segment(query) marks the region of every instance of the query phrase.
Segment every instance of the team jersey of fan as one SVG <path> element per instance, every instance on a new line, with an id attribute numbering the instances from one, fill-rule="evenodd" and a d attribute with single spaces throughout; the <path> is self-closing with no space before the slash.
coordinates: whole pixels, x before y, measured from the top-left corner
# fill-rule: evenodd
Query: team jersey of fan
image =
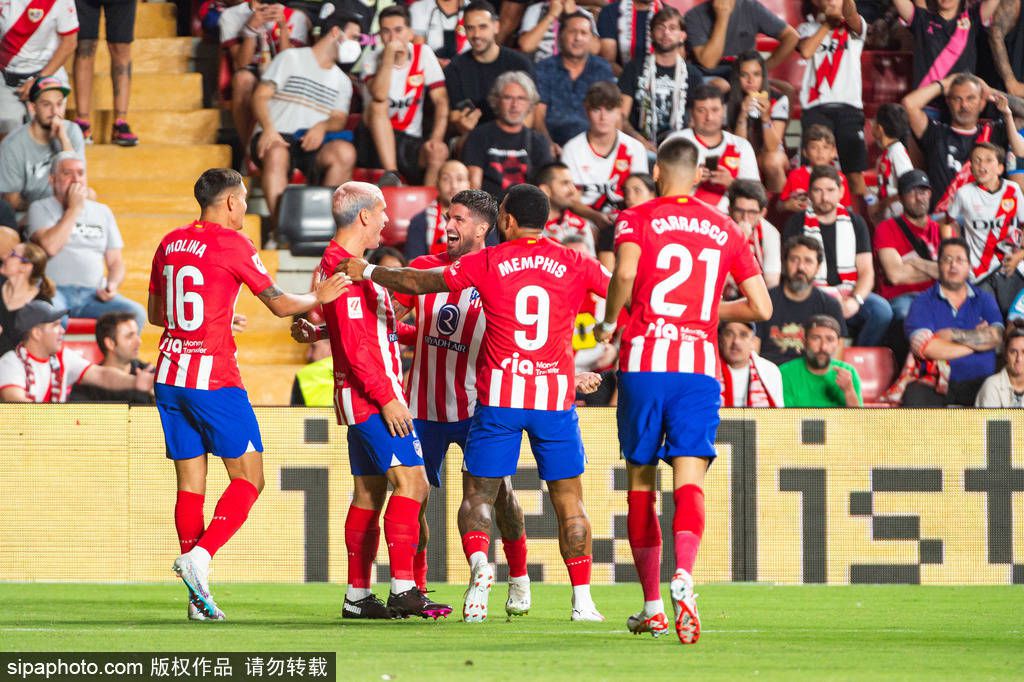
<path id="1" fill-rule="evenodd" d="M 780 201 L 786 201 L 795 193 L 808 194 L 811 169 L 811 166 L 801 166 L 789 172 L 786 182 L 779 196 Z M 843 193 L 839 204 L 844 207 L 850 207 L 852 200 L 847 179 L 844 173 L 839 172 Z"/>
<path id="2" fill-rule="evenodd" d="M 13 386 L 25 389 L 31 402 L 46 403 L 55 401 L 65 403 L 71 390 L 81 379 L 93 364 L 76 351 L 63 348 L 54 356 L 56 363 L 60 368 L 60 385 L 56 387 L 50 358 L 43 359 L 34 357 L 19 347 L 0 356 L 0 390 Z M 29 383 L 26 370 L 31 371 L 33 380 Z M 25 353 L 25 359 L 19 358 L 19 353 Z"/>
<path id="3" fill-rule="evenodd" d="M 410 26 L 417 35 L 423 37 L 431 50 L 444 58 L 449 59 L 460 53 L 470 50 L 470 46 L 463 23 L 463 8 L 466 3 L 461 2 L 454 14 L 448 15 L 440 8 L 435 0 L 418 0 L 409 5 Z"/>
<path id="4" fill-rule="evenodd" d="M 696 144 L 699 153 L 698 164 L 703 166 L 708 157 L 718 157 L 718 167 L 724 167 L 733 178 L 760 180 L 756 154 L 749 141 L 725 130 L 722 131 L 722 139 L 717 145 L 709 147 L 691 127 L 670 135 L 667 139 L 682 137 Z M 727 208 L 728 202 L 725 196 L 726 187 L 709 182 L 699 184 L 695 193 L 696 198 L 713 206 L 724 212 Z"/>
<path id="5" fill-rule="evenodd" d="M 879 158 L 876 166 L 878 194 L 880 201 L 891 197 L 895 199 L 886 210 L 885 217 L 887 218 L 902 214 L 902 205 L 898 199 L 897 179 L 904 173 L 914 168 L 907 151 L 902 142 L 896 141 L 887 147 Z"/>
<path id="6" fill-rule="evenodd" d="M 464 256 L 444 270 L 445 281 L 452 292 L 475 287 L 479 294 L 487 320 L 477 371 L 478 401 L 484 406 L 556 411 L 567 410 L 573 405 L 575 393 L 572 339 L 576 315 L 591 292 L 605 298 L 610 275 L 597 261 L 547 239 L 530 237 L 517 239 Z"/>
<path id="7" fill-rule="evenodd" d="M 162 335 L 156 367 L 156 382 L 184 388 L 207 390 L 242 386 L 236 359 L 236 347 L 231 329 L 235 304 L 243 282 L 255 296 L 274 285 L 252 242 L 238 231 L 211 222 L 195 221 L 189 225 L 173 230 L 162 239 L 153 258 L 149 292 L 158 295 L 164 302 Z"/>
<path id="8" fill-rule="evenodd" d="M 861 30 L 859 34 L 851 31 L 845 22 L 840 26 L 830 30 L 808 62 L 800 92 L 800 102 L 804 109 L 825 104 L 843 104 L 859 109 L 863 109 L 861 56 L 864 49 L 867 25 L 861 16 Z M 814 35 L 822 25 L 811 20 L 800 25 L 797 30 L 801 40 Z"/>
<path id="9" fill-rule="evenodd" d="M 973 282 L 979 281 L 999 268 L 1004 257 L 1023 247 L 1021 225 L 1024 220 L 1024 193 L 1017 184 L 1003 179 L 996 191 L 989 191 L 972 182 L 958 189 L 947 212 L 949 216 L 962 224 L 962 233 L 969 246 Z M 1024 275 L 1024 262 L 1018 268 Z"/>
<path id="10" fill-rule="evenodd" d="M 75 33 L 79 30 L 75 0 L 0 0 L 0 69 L 15 74 L 29 74 L 38 72 L 49 62 L 57 48 L 61 37 Z"/>
<path id="11" fill-rule="evenodd" d="M 485 323 L 480 296 L 474 287 L 454 292 L 433 293 L 417 296 L 396 294 L 395 299 L 408 308 L 414 307 L 416 320 L 415 353 L 406 394 L 412 416 L 417 419 L 441 422 L 453 422 L 471 418 L 476 400 L 476 365 Z M 447 253 L 417 257 L 408 267 L 426 270 L 451 265 L 451 260 Z"/>
<path id="12" fill-rule="evenodd" d="M 631 173 L 648 173 L 648 160 L 646 148 L 637 140 L 618 130 L 617 140 L 607 155 L 601 156 L 595 152 L 584 132 L 569 140 L 563 148 L 561 160 L 569 169 L 574 182 L 580 189 L 582 203 L 597 210 L 606 211 L 615 209 L 614 204 L 622 201 L 624 183 Z"/>
<path id="13" fill-rule="evenodd" d="M 392 128 L 414 137 L 422 137 L 423 106 L 428 91 L 445 85 L 444 75 L 436 57 L 430 47 L 410 43 L 407 47 L 409 51 L 405 63 L 400 67 L 393 67 L 388 95 L 388 109 Z M 381 48 L 370 52 L 364 58 L 362 67 L 363 79 L 368 82 L 376 74 L 382 54 Z M 367 92 L 367 102 L 372 99 Z"/>
<path id="14" fill-rule="evenodd" d="M 346 425 L 359 424 L 380 411 L 381 407 L 396 399 L 405 404 L 401 380 L 402 370 L 398 338 L 398 326 L 388 291 L 368 279 L 351 285 L 341 297 L 322 307 L 334 361 L 335 390 L 334 401 L 338 423 Z M 328 245 L 314 275 L 317 282 L 327 278 L 342 259 L 355 257 L 333 240 Z"/>
<path id="15" fill-rule="evenodd" d="M 218 21 L 221 46 L 226 48 L 241 42 L 244 37 L 243 28 L 252 16 L 253 10 L 247 2 L 224 9 Z M 249 65 L 262 69 L 268 66 L 270 62 L 281 50 L 281 30 L 277 22 L 267 22 L 260 29 L 256 47 Z M 283 11 L 289 34 L 289 47 L 305 46 L 309 40 L 310 20 L 304 12 L 285 7 Z"/>
<path id="16" fill-rule="evenodd" d="M 557 218 L 549 219 L 544 228 L 541 235 L 560 243 L 566 238 L 572 236 L 578 236 L 583 238 L 591 255 L 596 256 L 596 251 L 594 237 L 594 231 L 590 222 L 574 213 L 567 208 Z"/>
<path id="17" fill-rule="evenodd" d="M 620 213 L 616 227 L 616 247 L 632 242 L 641 248 L 636 277 L 632 288 L 629 319 L 622 336 L 620 348 L 620 370 L 626 372 L 682 372 L 718 377 L 717 331 L 719 322 L 718 306 L 728 274 L 738 283 L 761 273 L 744 235 L 733 221 L 694 197 L 677 196 L 659 198 Z"/>

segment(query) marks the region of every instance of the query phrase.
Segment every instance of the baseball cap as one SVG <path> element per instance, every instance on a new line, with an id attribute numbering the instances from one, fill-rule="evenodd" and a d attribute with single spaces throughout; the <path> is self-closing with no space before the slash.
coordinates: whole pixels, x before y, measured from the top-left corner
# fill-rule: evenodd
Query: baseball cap
<path id="1" fill-rule="evenodd" d="M 42 92 L 53 90 L 60 90 L 65 97 L 70 93 L 70 89 L 65 83 L 55 76 L 45 76 L 36 79 L 30 89 L 29 96 L 29 100 L 34 102 Z"/>
<path id="2" fill-rule="evenodd" d="M 33 300 L 16 312 L 13 325 L 15 334 L 19 340 L 23 340 L 28 333 L 38 325 L 58 321 L 69 312 L 65 309 L 58 310 L 49 303 L 41 300 Z"/>
<path id="3" fill-rule="evenodd" d="M 919 169 L 913 169 L 900 175 L 897 181 L 898 193 L 902 194 L 906 193 L 915 188 L 924 187 L 931 188 L 931 183 L 926 173 Z"/>

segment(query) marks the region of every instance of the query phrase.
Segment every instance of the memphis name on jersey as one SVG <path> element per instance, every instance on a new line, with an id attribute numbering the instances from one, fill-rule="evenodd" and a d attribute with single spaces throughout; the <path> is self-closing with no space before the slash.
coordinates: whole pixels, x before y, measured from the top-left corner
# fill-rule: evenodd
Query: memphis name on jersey
<path id="1" fill-rule="evenodd" d="M 524 256 L 526 257 L 512 258 L 498 264 L 499 274 L 504 277 L 516 272 L 521 272 L 532 268 L 546 272 L 558 278 L 563 278 L 567 270 L 567 266 L 564 264 L 544 256 Z"/>

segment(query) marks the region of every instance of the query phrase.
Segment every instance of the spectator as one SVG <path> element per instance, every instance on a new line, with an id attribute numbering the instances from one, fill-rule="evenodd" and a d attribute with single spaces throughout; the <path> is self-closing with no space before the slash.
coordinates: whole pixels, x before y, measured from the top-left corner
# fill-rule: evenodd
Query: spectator
<path id="1" fill-rule="evenodd" d="M 0 357 L 0 402 L 45 403 L 64 403 L 72 386 L 81 383 L 104 388 L 113 391 L 153 391 L 153 374 L 145 370 L 132 377 L 119 370 L 93 364 L 76 352 L 65 349 L 63 345 L 64 332 L 60 320 L 69 311 L 56 309 L 46 301 L 32 301 L 19 310 L 14 322 L 15 332 L 20 341 L 19 346 Z"/>
<path id="2" fill-rule="evenodd" d="M 76 0 L 80 27 L 73 66 L 76 106 L 76 123 L 80 128 L 87 143 L 92 143 L 90 116 L 92 101 L 95 56 L 99 34 L 100 10 L 103 9 L 106 27 L 105 39 L 110 57 L 110 73 L 113 97 L 114 121 L 112 125 L 111 142 L 116 145 L 130 147 L 138 144 L 138 137 L 131 130 L 127 120 L 131 82 L 131 44 L 134 38 L 134 31 L 137 0 Z"/>
<path id="3" fill-rule="evenodd" d="M 778 40 L 779 44 L 768 58 L 766 67 L 769 72 L 781 64 L 796 48 L 799 37 L 794 29 L 756 0 L 709 0 L 695 6 L 686 13 L 685 20 L 690 51 L 695 57 L 704 74 L 728 78 L 732 67 L 732 58 L 742 53 L 755 49 L 757 36 L 763 34 Z"/>
<path id="4" fill-rule="evenodd" d="M 441 166 L 448 157 L 448 148 L 444 141 L 448 117 L 448 100 L 443 73 L 436 57 L 427 45 L 412 43 L 408 11 L 402 5 L 393 5 L 380 12 L 379 19 L 381 47 L 370 52 L 363 58 L 362 71 L 367 93 L 365 119 L 356 138 L 358 145 L 357 163 L 361 167 L 383 167 L 386 172 L 379 184 L 400 184 L 403 180 L 415 185 L 434 185 Z M 429 138 L 424 139 L 424 124 L 428 93 L 433 109 L 433 123 Z"/>
<path id="5" fill-rule="evenodd" d="M 506 72 L 520 71 L 532 77 L 533 63 L 524 55 L 514 50 L 500 46 L 496 40 L 499 29 L 499 22 L 493 6 L 486 0 L 474 0 L 463 9 L 463 21 L 471 47 L 471 51 L 455 56 L 444 71 L 451 108 L 449 115 L 449 121 L 459 135 L 464 135 L 480 124 L 495 120 L 497 113 L 490 96 L 499 77 Z"/>
<path id="6" fill-rule="evenodd" d="M 352 94 L 351 81 L 336 64 L 339 46 L 346 39 L 341 29 L 348 17 L 335 12 L 321 22 L 320 38 L 312 47 L 288 49 L 278 54 L 264 73 L 253 95 L 253 109 L 258 124 L 250 145 L 251 159 L 262 168 L 261 182 L 272 224 L 276 226 L 278 203 L 293 170 L 300 169 L 309 181 L 328 186 L 337 186 L 350 179 L 356 155 L 353 145 L 337 136 L 345 127 Z"/>
<path id="7" fill-rule="evenodd" d="M 890 302 L 895 322 L 900 323 L 905 319 L 913 301 L 919 294 L 932 286 L 938 277 L 937 253 L 940 242 L 940 227 L 928 214 L 931 192 L 928 176 L 922 171 L 914 169 L 899 177 L 897 202 L 902 204 L 902 214 L 881 223 L 876 227 L 874 248 L 880 267 L 879 293 Z"/>
<path id="8" fill-rule="evenodd" d="M 32 101 L 30 94 L 35 82 L 53 75 L 64 85 L 69 81 L 63 66 L 75 51 L 79 23 L 74 0 L 56 0 L 45 5 L 46 9 L 29 2 L 17 2 L 5 1 L 0 7 L 0 38 L 4 47 L 0 52 L 0 67 L 3 77 L 0 87 L 0 138 L 17 128 L 25 119 L 25 100 Z"/>
<path id="9" fill-rule="evenodd" d="M 1003 348 L 1004 368 L 984 381 L 974 403 L 976 407 L 989 408 L 1024 408 L 1024 320 L 1012 320 L 1008 324 L 1004 337 Z"/>
<path id="10" fill-rule="evenodd" d="M 549 198 L 549 216 L 541 235 L 563 243 L 570 237 L 578 238 L 578 242 L 574 239 L 573 244 L 579 243 L 587 248 L 575 247 L 580 251 L 592 257 L 596 256 L 593 224 L 573 212 L 570 208 L 578 201 L 579 193 L 568 167 L 559 161 L 543 166 L 535 175 L 533 181 Z"/>
<path id="11" fill-rule="evenodd" d="M 942 240 L 939 250 L 939 278 L 937 283 L 917 297 L 912 303 L 904 325 L 913 355 L 907 359 L 912 365 L 913 373 L 901 375 L 900 382 L 905 385 L 902 395 L 902 405 L 910 407 L 940 407 L 948 405 L 973 405 L 983 381 L 995 372 L 996 359 L 995 350 L 1002 343 L 1003 319 L 993 296 L 969 283 L 970 265 L 968 244 L 960 237 Z"/>
<path id="12" fill-rule="evenodd" d="M 147 314 L 142 305 L 119 294 L 118 290 L 125 277 L 125 265 L 122 257 L 123 241 L 110 207 L 87 198 L 87 180 L 84 161 L 72 152 L 62 152 L 55 157 L 51 169 L 52 196 L 32 203 L 27 214 L 27 235 L 44 249 L 49 257 L 47 272 L 58 288 L 54 302 L 59 308 L 69 308 L 72 317 L 97 318 L 107 312 L 127 311 L 134 315 L 140 330 L 147 323 Z"/>
<path id="13" fill-rule="evenodd" d="M 279 3 L 251 0 L 251 3 L 241 2 L 224 10 L 219 20 L 220 44 L 227 51 L 233 73 L 231 84 L 231 110 L 234 124 L 243 148 L 247 150 L 255 122 L 252 107 L 252 96 L 264 72 L 276 55 L 291 47 L 304 47 L 309 43 L 310 22 L 305 13 Z"/>
<path id="14" fill-rule="evenodd" d="M 786 182 L 789 161 L 784 145 L 785 133 L 790 114 L 790 104 L 788 96 L 770 87 L 764 59 L 758 51 L 754 50 L 739 55 L 733 66 L 728 108 L 728 128 L 738 136 L 749 141 L 757 156 L 759 171 L 769 192 L 779 192 Z"/>
<path id="15" fill-rule="evenodd" d="M 685 61 L 680 53 L 685 39 L 682 17 L 676 8 L 664 5 L 651 20 L 652 55 L 643 54 L 625 64 L 618 81 L 623 96 L 624 132 L 638 140 L 651 152 L 656 152 L 657 145 L 671 133 L 687 128 L 689 95 L 697 90 L 702 81 L 701 72 Z"/>
<path id="16" fill-rule="evenodd" d="M 493 195 L 500 202 L 509 187 L 524 182 L 537 169 L 551 161 L 551 143 L 545 136 L 524 125 L 538 99 L 537 92 L 529 75 L 521 70 L 501 74 L 495 82 L 489 99 L 497 114 L 497 119 L 476 127 L 468 136 L 462 151 L 462 160 L 469 167 L 470 184 L 473 189 L 482 189 Z"/>
<path id="17" fill-rule="evenodd" d="M 362 40 L 363 36 L 360 21 L 355 15 L 345 15 L 342 20 L 342 29 L 344 37 L 338 51 L 337 64 L 345 74 L 350 74 L 362 57 L 363 51 Z"/>
<path id="18" fill-rule="evenodd" d="M 766 190 L 758 181 L 740 179 L 732 183 L 727 193 L 729 215 L 748 238 L 751 249 L 761 268 L 766 285 L 770 288 L 779 285 L 781 270 L 781 236 L 778 229 L 765 219 L 768 201 Z"/>
<path id="19" fill-rule="evenodd" d="M 813 19 L 802 24 L 798 29 L 800 40 L 798 51 L 808 62 L 801 88 L 802 126 L 821 124 L 832 130 L 836 138 L 841 167 L 848 177 L 854 194 L 863 195 L 866 190 L 862 172 L 867 168 L 867 152 L 863 134 L 865 122 L 863 106 L 861 57 L 867 32 L 867 24 L 859 14 L 854 0 L 814 0 L 815 6 L 823 15 L 823 20 Z"/>
<path id="20" fill-rule="evenodd" d="M 560 146 L 587 129 L 588 121 L 583 101 L 590 87 L 599 81 L 615 81 L 611 68 L 603 58 L 590 53 L 590 45 L 594 39 L 592 19 L 580 10 L 571 15 L 563 15 L 559 35 L 560 53 L 537 63 L 535 71 L 536 83 L 540 100 L 537 105 L 534 117 L 534 127 Z"/>
<path id="21" fill-rule="evenodd" d="M 819 408 L 824 407 L 859 407 L 863 405 L 859 375 L 853 366 L 836 359 L 841 349 L 840 339 L 841 329 L 836 319 L 826 315 L 815 315 L 804 324 L 805 347 L 803 357 L 786 362 L 780 368 L 784 390 L 784 399 L 787 407 Z"/>
<path id="22" fill-rule="evenodd" d="M 41 300 L 51 302 L 55 294 L 54 282 L 45 276 L 47 257 L 42 248 L 33 243 L 18 243 L 3 255 L 0 264 L 0 355 L 12 350 L 20 340 L 14 330 L 14 320 L 17 312 L 32 300 Z"/>
<path id="23" fill-rule="evenodd" d="M 628 209 L 657 197 L 658 193 L 655 181 L 649 173 L 633 173 L 626 180 L 623 190 L 623 206 Z M 613 271 L 615 262 L 614 245 L 615 228 L 611 223 L 598 230 L 596 242 L 597 258 L 606 269 Z"/>
<path id="24" fill-rule="evenodd" d="M 141 342 L 138 325 L 131 313 L 105 313 L 97 321 L 95 330 L 96 342 L 103 355 L 103 360 L 99 365 L 133 377 L 145 372 L 153 373 L 153 366 L 138 359 Z M 146 405 L 155 403 L 152 391 L 122 390 L 111 390 L 98 386 L 86 384 L 75 384 L 71 392 L 68 402 L 98 402 Z"/>
<path id="25" fill-rule="evenodd" d="M 983 81 L 970 73 L 958 73 L 939 81 L 933 81 L 904 96 L 902 102 L 907 111 L 910 127 L 925 155 L 928 176 L 933 182 L 933 204 L 936 211 L 945 211 L 959 187 L 972 181 L 971 169 L 968 157 L 977 142 L 990 142 L 1004 148 L 1009 146 L 1017 158 L 1024 158 L 1024 140 L 1017 130 L 1005 95 L 993 93 Z M 950 114 L 950 124 L 930 119 L 925 109 L 929 102 L 944 93 Z M 980 115 L 990 100 L 1004 117 L 999 121 L 980 121 Z"/>
<path id="26" fill-rule="evenodd" d="M 408 13 L 412 30 L 415 35 L 414 42 L 418 44 L 425 44 L 439 60 L 446 64 L 457 55 L 466 52 L 470 47 L 463 19 L 463 13 L 466 3 L 462 0 L 417 0 L 409 5 Z"/>
<path id="27" fill-rule="evenodd" d="M 648 159 L 646 149 L 639 141 L 621 132 L 622 98 L 617 86 L 609 82 L 599 82 L 592 85 L 583 101 L 589 123 L 589 129 L 568 141 L 562 151 L 561 160 L 569 169 L 573 180 L 581 190 L 580 199 L 572 206 L 575 213 L 601 227 L 608 226 L 623 199 L 624 185 L 631 173 L 648 173 Z"/>
<path id="28" fill-rule="evenodd" d="M 824 260 L 824 248 L 819 240 L 802 234 L 787 239 L 783 244 L 781 285 L 770 289 L 769 293 L 773 306 L 772 317 L 757 327 L 761 355 L 772 362 L 779 365 L 802 355 L 804 351 L 804 323 L 816 315 L 828 315 L 839 322 L 841 338 L 849 336 L 839 302 L 812 284 Z"/>
<path id="29" fill-rule="evenodd" d="M 622 66 L 632 60 L 644 57 L 652 51 L 651 38 L 651 24 L 653 17 L 664 4 L 661 0 L 614 0 L 601 8 L 597 21 L 597 28 L 600 39 L 600 54 L 608 62 L 613 65 L 616 73 L 620 73 Z"/>
<path id="30" fill-rule="evenodd" d="M 1024 268 L 1024 246 L 1021 242 L 1021 229 L 1024 218 L 1024 193 L 1018 185 L 1003 178 L 1005 151 L 990 143 L 982 142 L 977 144 L 971 153 L 970 160 L 974 181 L 964 185 L 957 190 L 947 212 L 951 223 L 947 227 L 950 234 L 954 233 L 959 221 L 960 233 L 969 245 L 971 268 L 970 281 L 993 294 L 1001 310 L 1005 314 L 1019 291 L 1024 287 L 1024 277 L 1021 273 Z"/>
<path id="31" fill-rule="evenodd" d="M 356 17 L 360 24 L 360 35 L 372 36 L 379 30 L 378 17 L 380 12 L 387 7 L 397 3 L 393 0 L 376 0 L 369 2 L 362 0 L 334 0 L 322 3 L 310 2 L 306 3 L 300 2 L 295 4 L 308 6 L 321 4 L 319 18 L 316 23 L 320 23 L 331 13 L 348 18 Z M 324 37 L 322 31 L 320 37 Z"/>
<path id="32" fill-rule="evenodd" d="M 976 4 L 961 0 L 935 0 L 934 4 L 918 5 L 912 0 L 892 0 L 903 25 L 908 27 L 913 37 L 914 57 L 913 87 L 919 88 L 944 79 L 955 73 L 974 73 L 976 65 L 977 46 L 983 26 L 989 26 L 1000 0 L 983 0 Z"/>
<path id="33" fill-rule="evenodd" d="M 84 156 L 84 142 L 80 128 L 65 119 L 66 99 L 70 89 L 56 77 L 43 77 L 34 81 L 29 94 L 31 121 L 14 131 L 0 142 L 0 192 L 5 200 L 17 211 L 26 211 L 31 202 L 53 195 L 48 179 L 51 165 L 56 153 L 73 151 Z"/>
<path id="34" fill-rule="evenodd" d="M 881 344 L 892 317 L 891 307 L 885 299 L 873 293 L 874 273 L 870 236 L 867 226 L 861 217 L 848 211 L 839 205 L 841 188 L 839 173 L 833 166 L 815 166 L 810 177 L 810 207 L 803 213 L 792 216 L 784 226 L 783 239 L 802 233 L 822 241 L 825 251 L 825 259 L 814 280 L 816 286 L 822 287 L 839 301 L 843 310 L 843 316 L 856 334 L 856 346 L 876 346 Z"/>
<path id="35" fill-rule="evenodd" d="M 783 210 L 789 212 L 802 212 L 807 210 L 809 183 L 812 168 L 816 166 L 834 166 L 838 157 L 835 137 L 828 127 L 817 124 L 803 127 L 801 146 L 801 152 L 807 164 L 790 171 L 779 198 Z M 841 205 L 848 208 L 852 202 L 846 176 L 839 172 L 843 190 Z"/>
<path id="36" fill-rule="evenodd" d="M 980 45 L 978 70 L 977 74 L 994 87 L 1018 98 L 1024 97 L 1024 86 L 1019 79 L 1024 76 L 1024 26 L 1020 21 L 1020 0 L 1004 0 L 999 3 L 987 28 L 987 45 Z"/>
<path id="37" fill-rule="evenodd" d="M 372 265 L 393 268 L 405 268 L 408 262 L 402 253 L 393 247 L 387 246 L 380 246 L 366 253 L 366 259 L 368 263 Z"/>
<path id="38" fill-rule="evenodd" d="M 323 407 L 333 406 L 334 402 L 335 383 L 333 361 L 329 339 L 325 338 L 312 342 L 309 346 L 307 354 L 307 365 L 297 371 L 293 382 L 290 401 L 290 406 Z"/>
<path id="39" fill-rule="evenodd" d="M 555 0 L 551 2 L 542 1 L 531 4 L 525 10 L 517 41 L 518 49 L 530 55 L 535 63 L 554 55 L 558 50 L 559 31 L 564 26 L 563 15 L 573 15 L 580 12 L 589 19 L 596 35 L 596 24 L 592 13 L 578 6 L 575 0 Z M 598 40 L 592 40 L 589 48 L 591 53 L 600 54 L 600 45 Z"/>
<path id="40" fill-rule="evenodd" d="M 868 208 L 872 219 L 877 224 L 882 220 L 900 215 L 904 209 L 899 201 L 897 182 L 904 174 L 912 171 L 914 167 L 902 140 L 909 136 L 909 124 L 906 110 L 898 103 L 885 103 L 880 106 L 872 125 L 872 136 L 882 153 L 877 162 L 877 178 L 878 202 Z"/>
<path id="41" fill-rule="evenodd" d="M 785 407 L 785 402 L 781 372 L 775 364 L 759 356 L 755 349 L 757 342 L 754 323 L 728 322 L 719 325 L 719 350 L 722 361 L 722 407 Z"/>
<path id="42" fill-rule="evenodd" d="M 469 169 L 459 160 L 448 160 L 440 168 L 437 184 L 438 195 L 425 209 L 410 220 L 404 251 L 404 256 L 409 260 L 425 254 L 437 255 L 446 251 L 447 238 L 447 213 L 452 197 L 459 192 L 470 188 Z"/>
<path id="43" fill-rule="evenodd" d="M 701 168 L 701 182 L 696 186 L 695 196 L 724 212 L 727 208 L 726 191 L 735 179 L 740 178 L 760 181 L 756 155 L 749 142 L 724 129 L 725 111 L 721 91 L 713 85 L 701 85 L 690 98 L 691 114 L 691 127 L 668 137 L 682 136 L 694 143 L 698 149 Z"/>

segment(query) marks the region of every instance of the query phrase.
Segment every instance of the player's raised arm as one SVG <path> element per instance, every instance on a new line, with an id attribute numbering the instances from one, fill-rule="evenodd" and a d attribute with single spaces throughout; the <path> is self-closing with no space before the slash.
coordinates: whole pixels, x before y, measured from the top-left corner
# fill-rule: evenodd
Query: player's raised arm
<path id="1" fill-rule="evenodd" d="M 341 261 L 335 270 L 335 273 L 345 274 L 354 282 L 370 280 L 396 292 L 414 295 L 450 291 L 444 276 L 444 268 L 437 268 L 426 270 L 411 268 L 393 268 L 371 265 L 361 258 L 346 258 Z"/>
<path id="2" fill-rule="evenodd" d="M 291 316 L 307 312 L 313 308 L 336 300 L 348 287 L 350 280 L 344 275 L 339 273 L 317 283 L 312 291 L 306 294 L 289 294 L 280 290 L 276 283 L 260 292 L 258 297 L 272 313 L 279 317 Z"/>

